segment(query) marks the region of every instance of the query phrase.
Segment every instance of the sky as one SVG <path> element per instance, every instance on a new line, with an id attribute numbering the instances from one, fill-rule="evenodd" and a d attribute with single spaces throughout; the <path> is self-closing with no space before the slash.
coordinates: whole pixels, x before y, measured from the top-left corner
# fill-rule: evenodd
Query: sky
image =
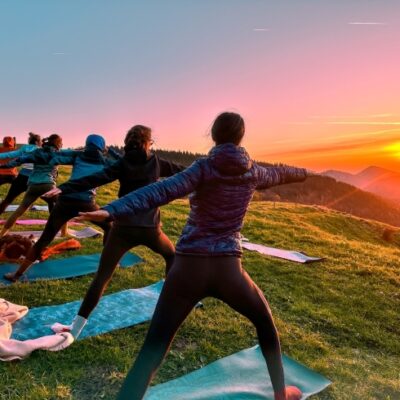
<path id="1" fill-rule="evenodd" d="M 254 159 L 300 166 L 316 170 L 335 169 L 356 172 L 372 164 L 400 172 L 400 0 L 376 0 L 178 0 L 94 0 L 0 0 L 0 135 L 16 136 L 19 142 L 25 142 L 29 131 L 45 135 L 60 133 L 66 147 L 81 145 L 88 134 L 93 132 L 103 134 L 109 144 L 121 144 L 127 130 L 136 123 L 152 127 L 156 148 L 206 153 L 213 144 L 208 134 L 214 118 L 222 111 L 237 111 L 245 118 L 246 134 L 243 144 Z"/>

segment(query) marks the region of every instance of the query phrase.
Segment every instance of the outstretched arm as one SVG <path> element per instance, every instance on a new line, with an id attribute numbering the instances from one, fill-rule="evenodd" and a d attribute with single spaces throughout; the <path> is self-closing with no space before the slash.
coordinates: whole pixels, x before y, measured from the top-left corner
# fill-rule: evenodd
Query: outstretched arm
<path id="1" fill-rule="evenodd" d="M 52 165 L 73 165 L 75 161 L 76 156 L 81 153 L 82 153 L 82 151 L 74 150 L 61 150 L 59 151 L 54 153 L 52 156 L 50 163 Z"/>
<path id="2" fill-rule="evenodd" d="M 120 161 L 117 161 L 107 166 L 101 170 L 93 174 L 84 176 L 80 178 L 67 181 L 66 183 L 60 185 L 59 188 L 63 194 L 75 193 L 85 191 L 114 181 L 119 178 L 121 171 L 121 167 L 122 165 Z"/>
<path id="3" fill-rule="evenodd" d="M 160 176 L 163 177 L 168 177 L 180 172 L 182 172 L 186 167 L 182 165 L 171 162 L 163 159 L 159 159 L 160 169 Z"/>
<path id="4" fill-rule="evenodd" d="M 40 157 L 37 157 L 35 153 L 33 152 L 31 153 L 27 153 L 23 154 L 17 158 L 8 162 L 5 164 L 0 165 L 0 168 L 12 168 L 17 167 L 24 163 L 33 163 L 38 162 Z"/>
<path id="5" fill-rule="evenodd" d="M 279 167 L 263 167 L 256 165 L 257 170 L 258 180 L 257 188 L 258 190 L 289 183 L 300 182 L 304 181 L 308 175 L 306 169 L 285 166 Z"/>
<path id="6" fill-rule="evenodd" d="M 19 157 L 23 154 L 25 153 L 22 148 L 20 149 L 19 149 L 7 152 L 1 153 L 0 154 L 0 160 L 5 159 L 10 159 Z"/>
<path id="7" fill-rule="evenodd" d="M 174 175 L 164 180 L 148 185 L 130 193 L 102 208 L 101 210 L 90 213 L 81 213 L 81 219 L 85 219 L 98 221 L 106 219 L 121 220 L 125 217 L 140 212 L 144 212 L 165 204 L 182 197 L 194 191 L 202 180 L 203 172 L 202 163 L 200 160 L 195 162 L 189 167 L 182 172 Z"/>

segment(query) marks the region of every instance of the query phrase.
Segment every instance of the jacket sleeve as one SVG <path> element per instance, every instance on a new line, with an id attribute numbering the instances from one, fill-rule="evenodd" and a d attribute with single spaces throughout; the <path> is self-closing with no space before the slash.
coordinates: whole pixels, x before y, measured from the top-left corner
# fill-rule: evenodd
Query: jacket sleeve
<path id="1" fill-rule="evenodd" d="M 160 176 L 163 177 L 168 177 L 180 172 L 187 168 L 186 167 L 182 165 L 178 164 L 162 159 L 159 158 L 160 172 Z"/>
<path id="2" fill-rule="evenodd" d="M 0 168 L 11 168 L 19 166 L 24 163 L 46 163 L 42 161 L 44 160 L 43 159 L 38 153 L 34 152 L 30 152 L 32 153 L 25 153 L 23 154 L 19 157 L 6 163 L 7 164 L 0 165 Z"/>
<path id="3" fill-rule="evenodd" d="M 262 167 L 256 164 L 257 172 L 257 190 L 266 189 L 270 187 L 291 183 L 304 181 L 307 177 L 307 170 L 302 168 L 298 168 L 285 166 L 279 167 Z"/>
<path id="4" fill-rule="evenodd" d="M 53 165 L 73 165 L 75 161 L 76 156 L 80 153 L 82 153 L 80 151 L 72 150 L 61 150 L 59 151 L 54 153 L 51 159 L 50 164 Z"/>
<path id="5" fill-rule="evenodd" d="M 121 169 L 121 161 L 117 161 L 112 164 L 107 166 L 101 170 L 93 174 L 81 177 L 82 178 L 70 180 L 63 184 L 62 183 L 59 187 L 64 195 L 65 194 L 80 192 L 95 188 L 114 181 L 119 178 L 120 173 Z"/>
<path id="6" fill-rule="evenodd" d="M 123 155 L 117 151 L 112 148 L 108 148 L 108 155 L 115 160 L 119 160 L 119 159 L 123 158 Z"/>
<path id="7" fill-rule="evenodd" d="M 17 150 L 1 153 L 0 154 L 0 160 L 5 159 L 12 158 L 16 158 L 22 155 L 25 152 L 21 149 L 17 149 Z"/>
<path id="8" fill-rule="evenodd" d="M 147 211 L 170 202 L 174 200 L 185 196 L 194 191 L 203 180 L 203 172 L 202 161 L 198 160 L 185 170 L 166 179 L 143 187 L 126 195 L 102 208 L 108 211 L 112 219 L 123 219 L 125 216 Z"/>

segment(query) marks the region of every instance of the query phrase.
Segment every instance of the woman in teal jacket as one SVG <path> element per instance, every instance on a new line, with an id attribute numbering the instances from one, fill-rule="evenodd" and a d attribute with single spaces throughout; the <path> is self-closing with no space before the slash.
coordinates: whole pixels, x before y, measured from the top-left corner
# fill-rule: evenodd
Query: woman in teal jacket
<path id="1" fill-rule="evenodd" d="M 6 196 L 0 204 L 0 215 L 6 210 L 7 206 L 11 204 L 18 196 L 27 190 L 29 177 L 32 172 L 33 168 L 33 163 L 25 163 L 20 170 L 18 176 L 12 182 Z M 28 140 L 28 144 L 22 145 L 19 149 L 7 152 L 0 153 L 0 160 L 17 158 L 25 154 L 33 151 L 41 147 L 42 144 L 40 135 L 35 134 L 30 131 Z"/>
<path id="2" fill-rule="evenodd" d="M 8 163 L 0 166 L 0 168 L 15 167 L 25 163 L 33 163 L 34 167 L 28 179 L 28 188 L 20 205 L 17 209 L 6 221 L 0 235 L 2 238 L 12 228 L 18 218 L 23 215 L 38 198 L 48 191 L 54 188 L 58 174 L 57 167 L 50 163 L 53 153 L 60 150 L 62 146 L 62 139 L 58 134 L 54 134 L 43 140 L 43 146 L 29 153 L 27 153 Z M 52 210 L 55 200 L 53 199 L 46 200 L 49 206 L 49 211 Z"/>

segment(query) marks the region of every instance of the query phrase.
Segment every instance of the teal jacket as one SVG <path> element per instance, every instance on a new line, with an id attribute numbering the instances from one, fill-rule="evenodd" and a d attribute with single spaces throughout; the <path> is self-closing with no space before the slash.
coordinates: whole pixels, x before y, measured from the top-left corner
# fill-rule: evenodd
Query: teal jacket
<path id="1" fill-rule="evenodd" d="M 41 147 L 31 144 L 25 144 L 27 145 L 22 145 L 19 149 L 8 152 L 0 153 L 0 159 L 16 158 L 20 157 L 37 149 Z M 24 163 L 23 165 L 22 163 L 22 168 L 19 173 L 27 176 L 31 174 L 33 170 L 33 163 Z"/>
<path id="2" fill-rule="evenodd" d="M 50 162 L 57 150 L 54 146 L 43 146 L 42 148 L 38 148 L 31 152 L 24 154 L 17 158 L 1 166 L 0 168 L 5 168 L 16 167 L 25 163 L 33 163 L 34 165 L 33 170 L 29 177 L 28 186 L 38 184 L 55 184 L 58 174 L 58 167 Z"/>

